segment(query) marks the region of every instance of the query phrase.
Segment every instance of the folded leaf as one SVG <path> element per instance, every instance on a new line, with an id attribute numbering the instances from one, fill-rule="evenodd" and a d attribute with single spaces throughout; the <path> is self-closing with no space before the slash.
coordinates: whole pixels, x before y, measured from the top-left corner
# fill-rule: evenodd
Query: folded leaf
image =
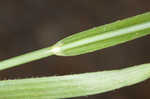
<path id="1" fill-rule="evenodd" d="M 101 26 L 91 29 L 78 33 L 77 33 L 66 38 L 65 38 L 57 43 L 54 48 L 57 49 L 55 52 L 56 55 L 67 56 L 71 56 L 83 54 L 91 52 L 105 48 L 112 46 L 129 41 L 146 35 L 150 34 L 150 12 L 147 13 L 139 15 L 129 18 L 125 19 L 121 21 L 120 20 L 116 22 L 109 24 Z"/>

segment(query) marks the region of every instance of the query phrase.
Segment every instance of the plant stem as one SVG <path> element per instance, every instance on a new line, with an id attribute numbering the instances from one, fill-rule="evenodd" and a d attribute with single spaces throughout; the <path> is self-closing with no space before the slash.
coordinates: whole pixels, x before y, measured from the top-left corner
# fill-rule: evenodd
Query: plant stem
<path id="1" fill-rule="evenodd" d="M 72 35 L 61 40 L 51 47 L 45 48 L 34 52 L 28 53 L 24 55 L 16 57 L 0 62 L 0 70 L 1 70 L 16 66 L 36 60 L 50 56 L 54 54 L 60 56 L 72 56 L 79 55 L 92 52 L 98 50 L 113 46 L 118 44 L 125 43 L 125 42 L 133 40 L 137 38 L 145 36 L 150 34 L 150 12 L 149 12 L 147 13 L 146 13 L 129 18 L 109 24 L 101 26 L 85 31 Z"/>
<path id="2" fill-rule="evenodd" d="M 53 53 L 54 51 L 52 47 L 47 47 L 49 48 L 44 48 L 39 50 L 24 54 L 24 55 L 19 56 L 8 59 L 0 62 L 0 70 L 3 70 L 8 68 L 17 66 L 23 64 L 33 61 L 38 60 L 42 58 L 43 58 L 53 55 Z"/>

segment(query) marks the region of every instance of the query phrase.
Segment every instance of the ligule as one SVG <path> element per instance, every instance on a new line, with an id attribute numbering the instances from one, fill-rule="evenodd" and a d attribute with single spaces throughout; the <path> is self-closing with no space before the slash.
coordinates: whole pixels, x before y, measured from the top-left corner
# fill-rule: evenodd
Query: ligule
<path id="1" fill-rule="evenodd" d="M 150 78 L 150 64 L 142 64 L 144 65 L 135 66 L 123 69 L 118 70 L 114 70 L 97 72 L 80 74 L 64 76 L 51 77 L 35 78 L 30 79 L 14 80 L 0 81 L 0 99 L 52 99 L 67 98 L 74 97 L 91 95 L 95 94 L 102 93 L 117 89 L 123 87 L 135 84 Z"/>

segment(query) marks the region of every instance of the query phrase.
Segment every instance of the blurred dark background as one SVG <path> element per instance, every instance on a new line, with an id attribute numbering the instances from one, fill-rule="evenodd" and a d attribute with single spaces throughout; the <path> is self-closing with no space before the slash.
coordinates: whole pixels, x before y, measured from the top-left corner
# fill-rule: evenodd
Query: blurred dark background
<path id="1" fill-rule="evenodd" d="M 0 60 L 15 56 L 38 49 L 49 46 L 53 44 L 57 41 L 67 36 L 90 28 L 108 23 L 146 12 L 150 10 L 150 0 L 0 0 Z M 53 56 L 37 61 L 31 63 L 25 64 L 19 67 L 13 68 L 8 70 L 0 71 L 0 80 L 9 79 L 16 79 L 23 78 L 38 77 L 60 75 L 89 72 L 122 68 L 134 65 L 146 63 L 150 62 L 150 48 L 149 44 L 150 40 L 150 35 L 142 38 L 127 43 L 112 47 L 99 51 L 83 55 L 71 57 L 63 57 Z M 143 83 L 102 94 L 95 95 L 86 97 L 82 97 L 74 98 L 72 99 L 150 99 L 150 80 L 148 80 Z"/>

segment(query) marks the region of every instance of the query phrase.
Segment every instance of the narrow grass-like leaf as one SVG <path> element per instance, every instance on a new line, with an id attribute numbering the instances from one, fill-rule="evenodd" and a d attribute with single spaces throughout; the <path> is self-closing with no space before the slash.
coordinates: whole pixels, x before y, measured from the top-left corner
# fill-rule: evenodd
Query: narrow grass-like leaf
<path id="1" fill-rule="evenodd" d="M 82 96 L 93 95 L 95 94 L 107 92 L 112 90 L 131 85 L 138 83 L 147 79 L 150 78 L 150 64 L 142 64 L 144 65 L 135 66 L 123 69 L 118 70 L 114 70 L 97 72 L 80 74 L 64 76 L 53 77 L 35 78 L 30 79 L 14 80 L 0 81 L 0 99 L 55 99 L 66 98 Z"/>
<path id="2" fill-rule="evenodd" d="M 57 55 L 66 56 L 71 56 L 83 54 L 90 52 L 91 52 L 105 48 L 129 41 L 146 35 L 150 34 L 150 12 L 144 14 L 135 16 L 121 21 L 120 20 L 116 22 L 109 24 L 101 26 L 78 33 L 63 39 L 63 40 L 60 41 L 55 45 L 58 50 L 57 50 L 55 54 Z"/>
<path id="3" fill-rule="evenodd" d="M 19 56 L 5 60 L 0 62 L 0 70 L 3 70 L 12 67 L 27 63 L 33 61 L 41 59 L 55 54 L 55 55 L 66 56 L 71 56 L 83 54 L 91 52 L 105 48 L 129 41 L 146 35 L 150 34 L 150 12 L 143 14 L 133 17 L 120 21 L 98 27 L 79 33 L 73 35 L 65 38 L 57 43 L 51 47 L 45 48 L 32 52 Z"/>

